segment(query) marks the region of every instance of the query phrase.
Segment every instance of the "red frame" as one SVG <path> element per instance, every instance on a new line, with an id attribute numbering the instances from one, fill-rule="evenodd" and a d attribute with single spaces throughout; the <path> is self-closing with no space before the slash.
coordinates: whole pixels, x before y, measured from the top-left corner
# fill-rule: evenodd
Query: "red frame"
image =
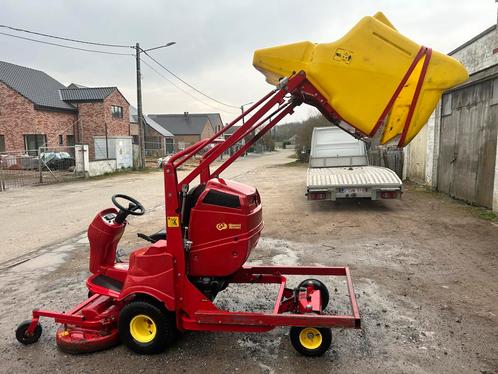
<path id="1" fill-rule="evenodd" d="M 220 310 L 195 289 L 187 277 L 185 251 L 181 225 L 177 227 L 168 225 L 169 219 L 179 220 L 181 192 L 188 190 L 188 184 L 199 176 L 202 184 L 208 180 L 216 177 L 238 158 L 253 144 L 288 114 L 292 113 L 294 108 L 304 102 L 311 103 L 319 108 L 330 119 L 336 121 L 340 118 L 327 103 L 326 99 L 306 79 L 305 72 L 299 72 L 283 82 L 232 122 L 208 139 L 201 141 L 174 155 L 163 165 L 165 184 L 166 226 L 168 242 L 167 250 L 176 260 L 175 299 L 176 303 L 175 308 L 178 328 L 184 330 L 237 331 L 267 331 L 277 326 L 320 326 L 354 328 L 360 328 L 360 318 L 349 269 L 345 267 L 287 267 L 283 266 L 243 267 L 228 280 L 233 283 L 281 283 L 273 313 L 231 312 Z M 285 275 L 306 275 L 345 276 L 351 305 L 352 314 L 339 316 L 311 314 L 283 314 L 288 308 L 283 297 L 290 292 L 285 286 Z M 244 117 L 255 111 L 253 115 L 225 141 L 219 142 L 203 156 L 198 166 L 191 171 L 182 181 L 178 182 L 177 175 L 178 167 L 215 140 Z M 231 147 L 258 129 L 261 129 L 250 140 L 217 168 L 215 172 L 211 173 L 210 164 Z M 269 115 L 267 114 L 277 105 L 279 106 Z"/>
<path id="2" fill-rule="evenodd" d="M 260 332 L 270 330 L 277 326 L 311 326 L 360 328 L 360 318 L 350 273 L 348 267 L 332 267 L 244 266 L 226 279 L 232 283 L 274 283 L 280 285 L 272 313 L 232 312 L 221 310 L 189 281 L 187 270 L 187 254 L 181 217 L 181 196 L 188 191 L 189 183 L 199 176 L 201 183 L 217 177 L 251 146 L 297 106 L 304 102 L 317 106 L 326 117 L 337 124 L 340 118 L 320 93 L 306 78 L 302 71 L 287 79 L 233 121 L 210 138 L 201 141 L 174 155 L 163 164 L 167 239 L 134 251 L 128 264 L 113 264 L 117 243 L 127 223 L 105 222 L 103 217 L 114 209 L 101 211 L 94 219 L 88 230 L 91 250 L 90 269 L 94 274 L 87 279 L 88 289 L 96 294 L 66 313 L 58 313 L 42 310 L 34 310 L 32 322 L 26 332 L 33 334 L 40 317 L 52 318 L 76 331 L 109 332 L 105 345 L 115 341 L 120 310 L 134 295 L 139 294 L 159 300 L 170 310 L 176 312 L 177 329 L 186 330 Z M 345 277 L 351 306 L 351 315 L 323 315 L 319 290 L 315 290 L 310 286 L 297 291 L 286 287 L 286 275 L 313 275 Z M 189 159 L 209 145 L 215 145 L 204 154 L 198 166 L 179 182 L 176 170 Z M 251 134 L 251 138 L 211 174 L 210 165 L 228 149 Z M 93 283 L 97 276 L 106 276 L 124 283 L 120 293 Z M 224 141 L 220 141 L 219 137 L 239 121 L 254 112 L 243 125 Z M 71 335 L 65 338 L 58 335 L 58 345 L 64 339 L 62 344 L 70 349 L 79 350 L 81 342 L 71 342 Z M 113 303 L 110 309 L 102 309 L 102 304 Z M 88 339 L 93 340 L 94 346 L 98 337 L 98 333 Z M 100 349 L 104 344 L 97 343 Z"/>

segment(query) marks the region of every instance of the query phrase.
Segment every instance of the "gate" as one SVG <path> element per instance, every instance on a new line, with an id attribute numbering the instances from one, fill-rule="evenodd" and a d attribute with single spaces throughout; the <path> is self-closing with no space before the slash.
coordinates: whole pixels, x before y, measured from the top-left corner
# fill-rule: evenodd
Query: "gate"
<path id="1" fill-rule="evenodd" d="M 7 152 L 0 155 L 0 192 L 9 189 L 42 184 L 56 183 L 86 176 L 82 160 L 82 147 L 76 146 L 67 146 L 65 147 L 42 147 L 37 150 L 11 152 Z"/>
<path id="2" fill-rule="evenodd" d="M 377 146 L 369 149 L 368 152 L 369 165 L 375 166 L 379 166 L 388 168 L 394 171 L 398 176 L 401 180 L 403 177 L 403 164 L 404 160 L 403 155 L 403 150 L 396 148 L 386 148 Z"/>
<path id="3" fill-rule="evenodd" d="M 486 80 L 454 91 L 443 96 L 442 113 L 440 132 L 440 153 L 438 163 L 438 190 L 446 193 L 455 198 L 477 205 L 492 208 L 495 161 L 497 142 L 497 122 L 498 106 L 493 104 L 493 80 Z M 494 95 L 498 97 L 498 91 Z"/>

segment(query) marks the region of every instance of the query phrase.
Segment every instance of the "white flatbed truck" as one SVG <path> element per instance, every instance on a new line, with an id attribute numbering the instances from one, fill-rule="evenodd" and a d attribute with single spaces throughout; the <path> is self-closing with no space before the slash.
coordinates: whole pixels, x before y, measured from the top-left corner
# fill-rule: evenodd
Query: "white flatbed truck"
<path id="1" fill-rule="evenodd" d="M 367 151 L 365 142 L 355 138 L 338 127 L 322 127 L 313 129 L 309 167 L 307 173 L 307 191 L 306 195 L 308 200 L 334 200 L 344 198 L 369 198 L 373 200 L 384 199 L 400 199 L 402 192 L 402 181 L 393 170 L 382 167 L 368 165 Z"/>

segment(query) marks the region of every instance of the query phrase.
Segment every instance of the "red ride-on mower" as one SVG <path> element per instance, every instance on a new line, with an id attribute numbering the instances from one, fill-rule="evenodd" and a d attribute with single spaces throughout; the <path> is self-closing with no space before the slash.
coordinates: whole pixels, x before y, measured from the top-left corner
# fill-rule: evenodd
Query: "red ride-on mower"
<path id="1" fill-rule="evenodd" d="M 269 93 L 238 118 L 214 135 L 172 156 L 163 166 L 165 184 L 166 230 L 149 236 L 140 235 L 152 244 L 132 251 L 128 263 L 116 262 L 116 248 L 126 226 L 127 215 L 142 215 L 145 209 L 139 202 L 125 195 L 115 195 L 112 200 L 116 208 L 105 209 L 96 215 L 88 229 L 90 252 L 90 276 L 87 281 L 90 297 L 68 312 L 60 313 L 34 309 L 32 319 L 21 324 L 16 331 L 16 337 L 23 344 L 35 343 L 42 333 L 39 317 L 49 317 L 61 324 L 56 336 L 57 345 L 64 351 L 73 353 L 97 351 L 122 342 L 137 353 L 155 353 L 164 350 L 179 332 L 189 330 L 255 332 L 266 332 L 278 326 L 289 326 L 291 342 L 297 351 L 308 356 L 322 355 L 331 345 L 331 327 L 360 328 L 360 317 L 348 267 L 336 267 L 244 266 L 252 250 L 256 247 L 263 225 L 261 200 L 258 191 L 253 187 L 220 178 L 221 172 L 240 156 L 296 106 L 304 102 L 317 106 L 329 119 L 336 122 L 335 113 L 305 76 L 303 71 L 288 79 L 284 79 L 277 88 Z M 217 294 L 232 283 L 271 283 L 280 285 L 272 313 L 234 312 L 220 309 L 214 302 Z M 295 288 L 286 287 L 286 275 L 339 276 L 345 278 L 351 305 L 351 315 L 335 315 L 323 313 L 329 302 L 329 294 L 324 284 L 316 279 L 305 280 Z M 179 183 L 177 177 L 177 168 L 205 148 L 207 149 L 198 166 Z M 209 165 L 242 139 L 246 139 L 246 143 L 212 172 Z M 237 122 L 255 111 L 240 128 L 222 142 L 220 137 Z M 188 186 L 197 176 L 201 182 L 195 186 Z M 119 202 L 124 199 L 128 204 L 123 205 Z"/>

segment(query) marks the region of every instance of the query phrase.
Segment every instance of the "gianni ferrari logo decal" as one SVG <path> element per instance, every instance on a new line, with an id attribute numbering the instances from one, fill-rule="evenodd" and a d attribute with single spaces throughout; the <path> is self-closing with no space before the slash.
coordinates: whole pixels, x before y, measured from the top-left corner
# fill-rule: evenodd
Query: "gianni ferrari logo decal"
<path id="1" fill-rule="evenodd" d="M 217 230 L 222 231 L 222 230 L 226 230 L 228 227 L 229 226 L 225 223 L 218 223 L 216 226 Z"/>
<path id="2" fill-rule="evenodd" d="M 227 230 L 225 229 L 236 230 L 241 229 L 241 224 L 235 224 L 229 223 L 229 224 L 222 222 L 217 224 L 216 225 L 216 229 L 220 231 Z"/>

